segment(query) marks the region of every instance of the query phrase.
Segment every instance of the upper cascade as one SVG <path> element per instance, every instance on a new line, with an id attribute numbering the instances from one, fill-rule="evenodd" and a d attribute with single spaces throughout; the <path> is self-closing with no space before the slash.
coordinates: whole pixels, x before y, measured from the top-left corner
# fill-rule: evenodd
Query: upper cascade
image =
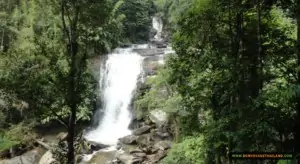
<path id="1" fill-rule="evenodd" d="M 152 19 L 152 23 L 153 29 L 157 30 L 156 31 L 156 35 L 154 37 L 155 40 L 158 41 L 162 41 L 162 35 L 163 25 L 162 21 L 160 17 L 154 16 Z"/>

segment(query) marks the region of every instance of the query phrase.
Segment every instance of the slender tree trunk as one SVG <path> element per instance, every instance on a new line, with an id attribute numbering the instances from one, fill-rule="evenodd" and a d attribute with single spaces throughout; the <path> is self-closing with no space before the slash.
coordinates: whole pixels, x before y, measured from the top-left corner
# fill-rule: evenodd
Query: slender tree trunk
<path id="1" fill-rule="evenodd" d="M 68 127 L 68 131 L 67 142 L 68 146 L 67 159 L 68 164 L 75 164 L 75 153 L 74 146 L 75 130 L 76 114 L 78 103 L 79 105 L 78 98 L 79 95 L 78 90 L 78 85 L 81 76 L 80 73 L 79 63 L 77 61 L 81 62 L 81 58 L 78 55 L 78 48 L 77 37 L 78 39 L 77 30 L 77 23 L 79 15 L 79 6 L 75 0 L 65 1 L 67 0 L 61 0 L 61 14 L 64 33 L 67 38 L 67 54 L 69 58 L 69 69 L 70 67 L 68 78 L 68 88 L 66 96 L 67 102 L 69 107 L 71 111 L 71 114 L 69 118 Z M 68 12 L 65 12 L 68 6 L 67 3 L 70 3 L 74 12 L 72 15 Z M 68 24 L 66 24 L 65 18 L 67 13 L 68 20 Z"/>
<path id="2" fill-rule="evenodd" d="M 68 82 L 69 87 L 68 94 L 69 102 L 69 106 L 71 110 L 71 114 L 69 119 L 68 132 L 68 136 L 67 140 L 68 144 L 68 155 L 67 153 L 68 160 L 68 164 L 73 164 L 75 159 L 74 143 L 75 133 L 75 123 L 76 119 L 77 103 L 78 105 L 77 98 L 78 94 L 76 84 L 77 77 L 78 71 L 76 63 L 77 47 L 77 40 L 75 34 L 75 28 L 71 28 L 70 34 L 71 42 L 68 47 L 69 50 L 68 50 L 71 57 L 71 61 L 69 77 L 69 84 Z"/>

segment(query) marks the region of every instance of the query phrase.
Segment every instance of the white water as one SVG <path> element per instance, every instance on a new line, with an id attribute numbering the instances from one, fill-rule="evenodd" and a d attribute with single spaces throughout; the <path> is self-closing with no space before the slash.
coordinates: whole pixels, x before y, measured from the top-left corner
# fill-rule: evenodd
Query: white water
<path id="1" fill-rule="evenodd" d="M 154 39 L 158 40 L 159 41 L 163 40 L 162 39 L 161 35 L 163 28 L 162 20 L 158 17 L 153 17 L 152 20 L 152 24 L 153 28 L 157 31 L 156 36 L 155 34 Z"/>
<path id="2" fill-rule="evenodd" d="M 125 48 L 123 49 L 116 49 L 115 53 L 109 54 L 104 69 L 102 66 L 100 81 L 100 89 L 102 96 L 102 100 L 104 112 L 104 116 L 102 120 L 98 120 L 98 127 L 94 130 L 89 132 L 85 137 L 87 140 L 109 145 L 115 145 L 119 138 L 132 134 L 128 127 L 131 120 L 131 114 L 129 110 L 130 105 L 132 97 L 138 81 L 138 77 L 142 71 L 142 62 L 143 58 L 138 54 L 132 51 L 132 48 Z"/>

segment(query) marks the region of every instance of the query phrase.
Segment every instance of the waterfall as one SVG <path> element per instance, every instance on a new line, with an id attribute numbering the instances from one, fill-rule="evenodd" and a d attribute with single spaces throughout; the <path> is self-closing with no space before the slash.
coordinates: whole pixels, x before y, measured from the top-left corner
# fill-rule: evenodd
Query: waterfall
<path id="1" fill-rule="evenodd" d="M 137 83 L 139 75 L 142 71 L 142 64 L 143 58 L 138 54 L 132 51 L 132 48 L 118 48 L 113 53 L 109 54 L 104 67 L 102 66 L 100 69 L 101 76 L 99 81 L 100 87 L 100 92 L 102 99 L 102 109 L 97 109 L 103 112 L 103 117 L 100 121 L 100 117 L 96 120 L 98 125 L 95 129 L 86 134 L 85 138 L 90 141 L 96 142 L 109 145 L 115 145 L 119 138 L 132 134 L 128 127 L 131 120 L 130 105 Z"/>
<path id="2" fill-rule="evenodd" d="M 153 27 L 156 31 L 157 32 L 155 36 L 154 37 L 155 40 L 161 41 L 162 39 L 161 35 L 162 33 L 163 27 L 162 20 L 158 17 L 154 16 L 152 19 L 152 25 Z"/>
<path id="3" fill-rule="evenodd" d="M 86 140 L 111 146 L 106 149 L 99 150 L 98 152 L 115 151 L 118 139 L 131 134 L 131 132 L 128 128 L 132 118 L 131 117 L 130 106 L 135 89 L 140 76 L 143 71 L 143 65 L 142 65 L 144 58 L 134 51 L 134 49 L 149 49 L 149 44 L 141 44 L 139 45 L 133 45 L 129 48 L 118 48 L 112 53 L 107 55 L 107 59 L 101 64 L 100 71 L 100 77 L 99 81 L 101 101 L 101 108 L 97 110 L 93 118 L 94 124 L 97 127 L 85 135 Z M 157 41 L 162 41 L 162 27 L 163 29 L 162 20 L 158 17 L 152 17 L 152 26 L 157 32 L 154 38 Z M 170 47 L 163 50 L 165 54 L 159 56 L 158 62 L 162 64 L 164 63 L 164 57 L 168 52 L 172 52 L 172 48 Z M 82 163 L 84 164 L 92 158 L 97 152 L 97 151 L 90 154 L 85 154 Z"/>

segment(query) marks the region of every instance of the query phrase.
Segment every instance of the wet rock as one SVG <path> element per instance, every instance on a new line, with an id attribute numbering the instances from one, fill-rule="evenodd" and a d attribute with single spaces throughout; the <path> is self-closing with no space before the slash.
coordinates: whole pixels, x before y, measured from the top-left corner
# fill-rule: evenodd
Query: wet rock
<path id="1" fill-rule="evenodd" d="M 163 43 L 157 43 L 156 46 L 158 48 L 167 48 L 167 44 Z"/>
<path id="2" fill-rule="evenodd" d="M 83 161 L 84 157 L 82 155 L 78 155 L 76 158 L 76 163 L 79 163 Z"/>
<path id="3" fill-rule="evenodd" d="M 123 43 L 120 45 L 118 45 L 122 48 L 127 48 L 131 46 L 131 43 Z"/>
<path id="4" fill-rule="evenodd" d="M 151 45 L 152 44 L 157 48 L 167 48 L 167 43 L 166 42 L 162 40 L 163 41 L 154 40 L 150 40 Z"/>
<path id="5" fill-rule="evenodd" d="M 98 143 L 90 141 L 87 142 L 91 145 L 90 146 L 91 150 L 96 151 L 101 150 L 99 149 L 103 149 L 109 147 L 109 145 L 101 144 L 103 143 Z"/>
<path id="6" fill-rule="evenodd" d="M 133 130 L 134 129 L 140 128 L 142 126 L 143 120 L 141 119 L 136 118 L 132 119 L 129 125 L 129 129 Z M 144 88 L 145 90 L 146 85 L 144 85 L 140 84 L 139 92 L 143 92 Z M 133 114 L 135 111 L 132 111 Z"/>
<path id="7" fill-rule="evenodd" d="M 119 150 L 122 148 L 122 144 L 119 140 L 116 145 L 116 149 Z"/>
<path id="8" fill-rule="evenodd" d="M 146 49 L 134 49 L 132 50 L 138 53 L 142 56 L 152 56 L 159 55 L 163 55 L 164 53 L 163 49 L 153 48 L 150 48 Z"/>
<path id="9" fill-rule="evenodd" d="M 140 128 L 134 130 L 133 133 L 135 135 L 141 135 L 145 133 L 150 132 L 151 126 L 147 125 L 145 126 L 144 126 Z"/>
<path id="10" fill-rule="evenodd" d="M 128 135 L 130 136 L 126 136 L 124 137 L 119 139 L 120 142 L 124 144 L 135 144 L 138 137 L 134 135 Z"/>

